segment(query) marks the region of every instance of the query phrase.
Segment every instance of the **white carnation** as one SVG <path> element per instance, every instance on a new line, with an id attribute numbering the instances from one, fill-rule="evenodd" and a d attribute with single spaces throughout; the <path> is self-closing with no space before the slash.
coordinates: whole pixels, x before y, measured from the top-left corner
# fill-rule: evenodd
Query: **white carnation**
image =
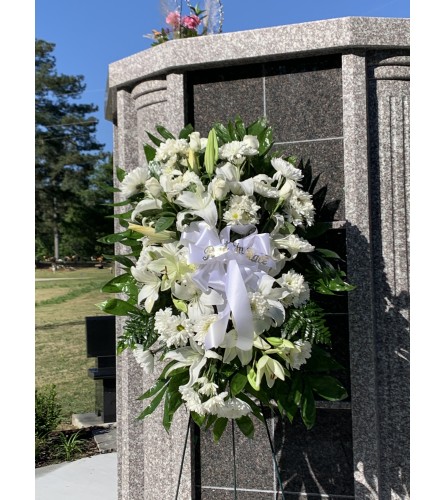
<path id="1" fill-rule="evenodd" d="M 143 369 L 145 373 L 150 374 L 154 371 L 154 357 L 150 350 L 144 350 L 144 347 L 140 344 L 136 344 L 134 351 L 133 349 L 133 354 L 137 362 Z"/>
<path id="2" fill-rule="evenodd" d="M 217 410 L 218 417 L 222 417 L 226 418 L 235 419 L 245 416 L 251 413 L 251 409 L 249 405 L 240 399 L 235 397 L 236 398 L 231 398 L 224 402 L 224 405 L 219 407 Z"/>

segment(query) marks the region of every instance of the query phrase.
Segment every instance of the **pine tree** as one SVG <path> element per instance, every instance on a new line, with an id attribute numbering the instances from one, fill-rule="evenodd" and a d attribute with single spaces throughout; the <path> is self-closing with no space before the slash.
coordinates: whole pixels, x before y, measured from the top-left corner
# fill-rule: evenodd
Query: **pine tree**
<path id="1" fill-rule="evenodd" d="M 94 223 L 92 213 L 101 212 L 100 216 L 104 217 L 104 207 L 98 204 L 106 201 L 103 189 L 91 184 L 100 171 L 109 169 L 109 155 L 103 152 L 104 145 L 97 142 L 95 137 L 97 121 L 92 115 L 98 109 L 96 105 L 76 102 L 80 99 L 85 89 L 84 77 L 59 74 L 56 68 L 56 60 L 53 54 L 55 44 L 37 39 L 35 45 L 35 125 L 36 169 L 35 173 L 36 239 L 36 256 L 44 254 L 58 258 L 62 255 L 78 254 L 85 256 L 97 247 L 96 238 L 113 231 L 111 219 L 107 230 L 94 234 Z M 111 184 L 112 176 L 110 172 L 107 184 Z M 86 234 L 93 241 L 85 241 Z"/>

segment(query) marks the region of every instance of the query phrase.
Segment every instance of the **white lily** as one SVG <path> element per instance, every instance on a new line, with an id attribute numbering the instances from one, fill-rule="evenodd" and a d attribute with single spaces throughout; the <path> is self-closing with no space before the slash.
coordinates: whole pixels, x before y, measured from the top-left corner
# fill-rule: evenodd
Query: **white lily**
<path id="1" fill-rule="evenodd" d="M 252 310 L 254 327 L 255 333 L 259 334 L 267 330 L 272 326 L 279 326 L 284 322 L 285 316 L 285 310 L 281 302 L 282 298 L 290 293 L 282 288 L 273 288 L 273 285 L 278 282 L 272 277 L 263 273 L 258 283 L 258 291 L 249 293 L 250 304 Z"/>
<path id="2" fill-rule="evenodd" d="M 146 244 L 152 244 L 167 243 L 177 241 L 176 233 L 172 231 L 163 230 L 165 231 L 156 232 L 155 228 L 151 226 L 138 225 L 129 223 L 128 229 L 138 232 L 146 237 Z"/>
<path id="3" fill-rule="evenodd" d="M 174 282 L 181 282 L 187 274 L 193 272 L 194 268 L 187 263 L 187 250 L 181 247 L 180 246 L 179 242 L 175 242 L 165 244 L 161 247 L 155 247 L 155 258 L 147 264 L 147 269 L 162 276 L 162 290 L 166 290 L 170 288 Z"/>
<path id="4" fill-rule="evenodd" d="M 190 278 L 187 278 L 180 283 L 175 284 L 172 291 L 174 296 L 179 299 L 187 302 L 187 311 L 189 318 L 193 321 L 197 321 L 201 318 L 214 314 L 214 305 L 224 305 L 224 298 L 217 292 L 210 288 L 208 292 L 203 292 L 197 287 L 194 284 Z"/>
<path id="5" fill-rule="evenodd" d="M 227 182 L 229 190 L 234 194 L 239 195 L 245 194 L 252 197 L 254 190 L 254 182 L 252 178 L 247 179 L 243 181 L 240 180 L 241 178 L 240 168 L 228 162 L 221 167 L 217 167 L 216 172 L 217 176 L 224 178 Z"/>
<path id="6" fill-rule="evenodd" d="M 237 331 L 233 329 L 225 334 L 224 340 L 220 347 L 225 348 L 223 360 L 223 363 L 230 363 L 237 355 L 240 360 L 242 365 L 244 366 L 250 363 L 253 353 L 252 349 L 247 350 L 247 351 L 239 349 L 237 346 L 238 336 Z"/>
<path id="7" fill-rule="evenodd" d="M 211 194 L 205 191 L 198 185 L 196 192 L 188 191 L 184 191 L 176 200 L 177 204 L 189 210 L 186 210 L 179 213 L 177 217 L 177 224 L 178 230 L 182 231 L 186 227 L 181 223 L 187 214 L 195 215 L 203 219 L 210 226 L 215 228 L 218 218 L 216 206 Z"/>
<path id="8" fill-rule="evenodd" d="M 159 296 L 159 290 L 161 285 L 161 281 L 154 273 L 147 270 L 136 267 L 132 267 L 131 272 L 133 276 L 138 282 L 143 284 L 143 285 L 138 294 L 138 303 L 145 301 L 144 306 L 146 311 L 150 313 L 153 307 Z"/>
<path id="9" fill-rule="evenodd" d="M 138 203 L 133 211 L 131 216 L 131 220 L 133 221 L 137 218 L 135 217 L 142 212 L 150 210 L 158 210 L 162 208 L 162 202 L 158 199 L 144 199 Z"/>
<path id="10" fill-rule="evenodd" d="M 190 366 L 189 371 L 190 377 L 189 381 L 184 387 L 192 387 L 198 380 L 200 372 L 205 365 L 208 359 L 217 359 L 221 360 L 221 356 L 211 350 L 205 350 L 201 347 L 192 339 L 190 339 L 190 347 L 183 347 L 167 352 L 164 359 L 170 359 L 178 361 L 168 369 L 165 375 L 166 377 L 173 371 L 179 368 Z"/>
<path id="11" fill-rule="evenodd" d="M 314 251 L 315 247 L 306 240 L 301 238 L 294 234 L 284 236 L 280 235 L 276 235 L 272 236 L 272 240 L 276 248 L 287 250 L 291 256 L 286 260 L 292 260 L 300 253 L 308 253 Z"/>
<path id="12" fill-rule="evenodd" d="M 257 363 L 256 383 L 259 388 L 263 375 L 265 375 L 267 384 L 270 389 L 274 384 L 276 379 L 278 378 L 284 381 L 285 379 L 285 375 L 283 366 L 277 361 L 267 355 L 263 355 Z"/>

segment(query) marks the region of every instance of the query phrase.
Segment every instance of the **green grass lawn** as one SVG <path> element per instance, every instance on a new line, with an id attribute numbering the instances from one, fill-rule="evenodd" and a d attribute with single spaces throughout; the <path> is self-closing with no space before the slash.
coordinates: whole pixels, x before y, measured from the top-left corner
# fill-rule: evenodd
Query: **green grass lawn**
<path id="1" fill-rule="evenodd" d="M 100 269 L 93 268 L 71 271 L 59 270 L 55 272 L 48 270 L 36 270 L 36 278 L 57 278 L 57 281 L 35 281 L 35 378 L 36 388 L 55 383 L 59 402 L 62 406 L 63 425 L 71 424 L 71 414 L 91 412 L 95 411 L 95 382 L 88 377 L 87 369 L 95 365 L 95 359 L 86 357 L 85 317 L 105 314 L 94 305 L 112 296 L 100 292 L 100 287 L 112 278 L 111 269 Z"/>

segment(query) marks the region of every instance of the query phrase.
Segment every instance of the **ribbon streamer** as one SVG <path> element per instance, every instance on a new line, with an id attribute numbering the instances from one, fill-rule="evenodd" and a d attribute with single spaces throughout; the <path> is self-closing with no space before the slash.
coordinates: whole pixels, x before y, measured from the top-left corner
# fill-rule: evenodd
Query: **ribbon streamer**
<path id="1" fill-rule="evenodd" d="M 182 234 L 181 241 L 189 249 L 189 264 L 195 264 L 198 268 L 191 278 L 203 292 L 208 292 L 210 288 L 220 293 L 224 300 L 224 304 L 218 307 L 218 320 L 211 325 L 204 343 L 206 350 L 220 346 L 224 340 L 230 316 L 238 336 L 236 346 L 242 350 L 248 350 L 252 348 L 254 335 L 253 319 L 248 292 L 258 290 L 258 282 L 265 270 L 275 265 L 271 257 L 269 234 L 258 234 L 254 225 L 231 227 L 227 226 L 220 234 L 203 221 L 191 223 Z M 230 230 L 243 235 L 255 231 L 249 235 L 230 243 Z"/>

